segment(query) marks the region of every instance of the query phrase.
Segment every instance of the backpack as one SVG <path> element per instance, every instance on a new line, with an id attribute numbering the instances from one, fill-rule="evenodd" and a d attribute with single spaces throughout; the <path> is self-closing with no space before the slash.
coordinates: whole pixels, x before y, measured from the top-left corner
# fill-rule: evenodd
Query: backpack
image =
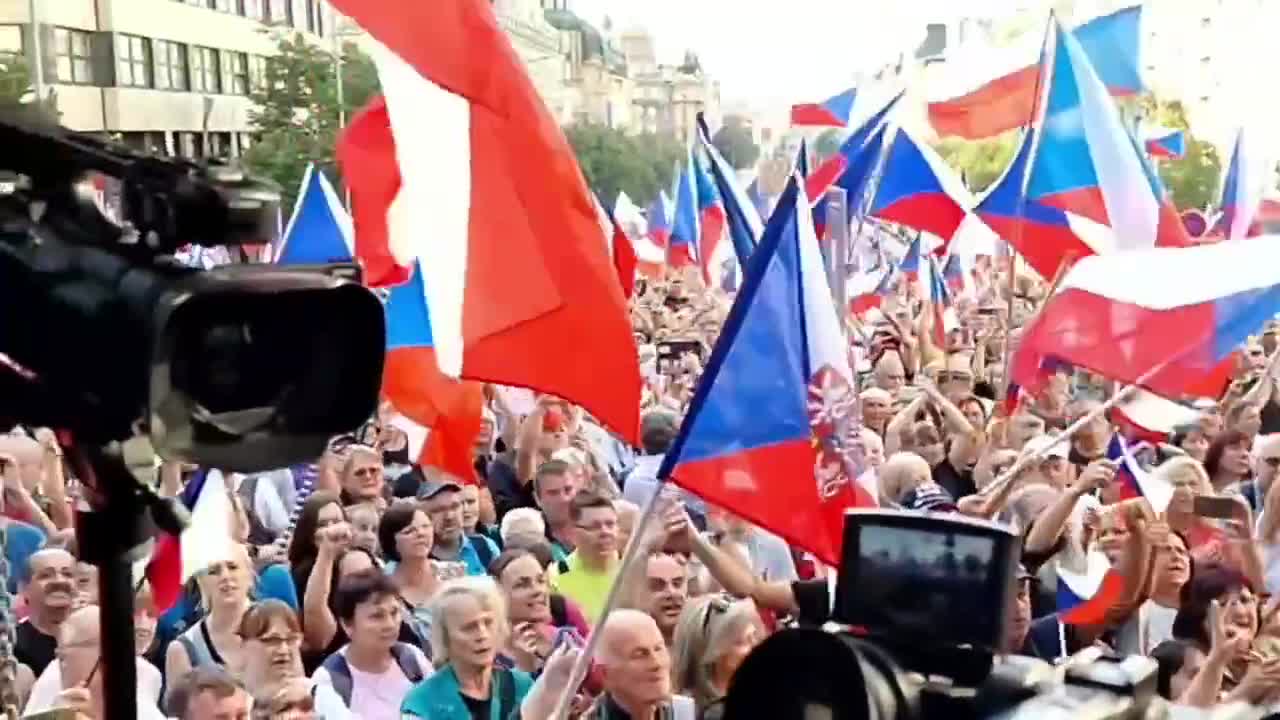
<path id="1" fill-rule="evenodd" d="M 350 706 L 353 687 L 353 682 L 350 667 L 343 652 L 335 652 L 323 661 L 321 667 L 328 671 L 332 686 L 345 705 Z M 425 674 L 411 650 L 411 645 L 399 642 L 392 646 L 392 654 L 398 666 L 410 682 L 415 685 L 424 679 Z"/>
<path id="2" fill-rule="evenodd" d="M 482 567 L 487 571 L 495 556 L 494 550 L 490 540 L 482 534 L 468 534 L 468 539 L 475 550 Z"/>

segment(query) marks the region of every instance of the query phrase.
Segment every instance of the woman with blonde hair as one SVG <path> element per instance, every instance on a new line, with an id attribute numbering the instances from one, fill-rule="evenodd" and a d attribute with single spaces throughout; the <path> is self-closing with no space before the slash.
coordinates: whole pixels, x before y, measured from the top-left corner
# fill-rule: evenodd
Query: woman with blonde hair
<path id="1" fill-rule="evenodd" d="M 491 578 L 474 576 L 454 579 L 443 584 L 430 603 L 433 661 L 438 671 L 410 691 L 403 700 L 401 711 L 403 717 L 429 718 L 433 720 L 469 720 L 473 717 L 509 718 L 518 713 L 520 705 L 532 686 L 532 679 L 523 671 L 498 667 L 498 654 L 505 648 L 510 631 L 503 594 Z"/>
<path id="2" fill-rule="evenodd" d="M 766 635 L 755 603 L 749 599 L 738 600 L 723 594 L 712 594 L 689 600 L 677 621 L 672 643 L 672 662 L 673 688 L 676 692 L 693 698 L 699 713 L 724 697 L 735 672 L 745 658 Z"/>
<path id="3" fill-rule="evenodd" d="M 181 678 L 193 668 L 211 665 L 223 667 L 232 674 L 239 674 L 243 664 L 243 641 L 239 633 L 243 617 L 251 604 L 251 594 L 254 584 L 253 566 L 244 545 L 235 545 L 231 558 L 210 564 L 206 570 L 197 576 L 204 616 L 170 643 L 165 652 L 165 678 Z"/>
<path id="4" fill-rule="evenodd" d="M 1173 488 L 1173 493 L 1165 514 L 1168 527 L 1186 537 L 1192 556 L 1201 561 L 1207 560 L 1223 563 L 1240 571 L 1257 587 L 1265 587 L 1263 564 L 1258 545 L 1253 540 L 1253 518 L 1248 505 L 1242 496 L 1229 495 L 1238 502 L 1232 518 L 1219 521 L 1219 525 L 1195 513 L 1195 497 L 1200 496 L 1213 496 L 1215 492 L 1210 475 L 1201 463 L 1190 457 L 1181 456 L 1165 461 L 1151 472 L 1152 479 L 1163 481 Z"/>

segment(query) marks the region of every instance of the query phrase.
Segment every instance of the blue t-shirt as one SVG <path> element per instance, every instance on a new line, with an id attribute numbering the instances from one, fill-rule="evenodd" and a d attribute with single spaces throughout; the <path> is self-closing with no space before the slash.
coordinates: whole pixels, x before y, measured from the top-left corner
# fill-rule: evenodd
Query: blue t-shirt
<path id="1" fill-rule="evenodd" d="M 6 541 L 6 550 L 5 555 L 9 565 L 8 590 L 12 593 L 17 593 L 20 583 L 25 583 L 29 572 L 28 563 L 30 556 L 43 546 L 46 538 L 41 530 L 27 523 L 10 519 L 5 525 Z"/>

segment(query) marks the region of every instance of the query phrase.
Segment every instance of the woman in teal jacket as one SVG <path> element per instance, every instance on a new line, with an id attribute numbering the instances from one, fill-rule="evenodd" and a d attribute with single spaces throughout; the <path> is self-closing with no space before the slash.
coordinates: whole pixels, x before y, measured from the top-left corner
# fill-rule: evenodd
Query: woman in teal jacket
<path id="1" fill-rule="evenodd" d="M 497 664 L 499 650 L 505 647 L 509 630 L 502 596 L 494 582 L 488 577 L 465 577 L 449 581 L 440 588 L 430 605 L 433 656 L 437 671 L 407 693 L 401 705 L 402 716 L 429 720 L 472 720 L 477 717 L 492 720 L 518 720 L 521 706 L 533 683 L 530 675 L 518 670 L 501 668 Z"/>

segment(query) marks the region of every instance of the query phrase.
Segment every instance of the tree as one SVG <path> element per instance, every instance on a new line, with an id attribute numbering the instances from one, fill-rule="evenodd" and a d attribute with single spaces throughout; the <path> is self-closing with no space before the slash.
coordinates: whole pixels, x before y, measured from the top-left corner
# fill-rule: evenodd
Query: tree
<path id="1" fill-rule="evenodd" d="M 0 54 L 0 114 L 15 114 L 19 117 L 25 116 L 30 120 L 52 123 L 57 121 L 56 97 L 51 91 L 41 104 L 35 102 L 34 89 L 29 69 L 25 59 L 20 56 L 8 54 Z"/>
<path id="2" fill-rule="evenodd" d="M 947 162 L 952 168 L 961 173 L 969 189 L 975 193 L 983 191 L 993 184 L 1006 170 L 1014 157 L 1021 141 L 1021 136 L 1018 131 L 1011 131 L 1001 135 L 977 141 L 970 141 L 957 138 L 947 138 L 938 142 L 934 148 Z"/>
<path id="3" fill-rule="evenodd" d="M 250 93 L 256 106 L 249 116 L 256 139 L 245 154 L 244 161 L 252 172 L 275 181 L 282 189 L 282 208 L 291 208 L 307 164 L 313 162 L 337 175 L 335 147 L 340 126 L 338 93 L 333 56 L 326 49 L 306 41 L 301 34 L 280 36 L 277 45 L 278 54 L 268 60 L 264 81 Z M 379 91 L 376 70 L 371 59 L 349 42 L 342 52 L 343 109 L 348 120 Z"/>
<path id="4" fill-rule="evenodd" d="M 1204 209 L 1217 202 L 1222 169 L 1222 163 L 1216 147 L 1210 143 L 1196 138 L 1189 130 L 1189 124 L 1185 108 L 1180 101 L 1161 101 L 1149 94 L 1142 97 L 1139 101 L 1143 117 L 1150 118 L 1153 124 L 1184 131 L 1186 135 L 1186 154 L 1180 159 L 1156 161 L 1160 178 L 1178 210 Z"/>
<path id="5" fill-rule="evenodd" d="M 750 129 L 737 118 L 727 118 L 725 123 L 715 134 L 712 138 L 712 143 L 728 163 L 736 169 L 744 169 L 754 167 L 760 155 L 760 149 L 754 141 Z"/>
<path id="6" fill-rule="evenodd" d="M 565 131 L 589 185 L 603 203 L 610 206 L 621 190 L 636 202 L 643 204 L 653 199 L 660 190 L 671 187 L 674 168 L 685 151 L 675 140 L 666 136 L 652 134 L 628 135 L 620 130 L 597 124 L 575 124 Z"/>

